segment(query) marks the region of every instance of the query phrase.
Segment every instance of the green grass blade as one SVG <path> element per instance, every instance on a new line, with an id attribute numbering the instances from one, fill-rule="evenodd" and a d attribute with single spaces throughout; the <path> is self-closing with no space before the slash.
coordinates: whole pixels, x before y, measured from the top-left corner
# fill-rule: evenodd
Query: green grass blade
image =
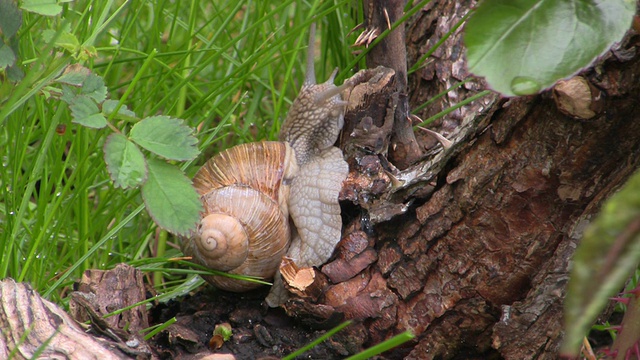
<path id="1" fill-rule="evenodd" d="M 290 354 L 284 357 L 282 360 L 291 360 L 316 346 L 343 329 L 348 326 L 353 322 L 349 321 L 345 321 L 336 327 L 328 331 L 323 335 L 309 344 Z"/>

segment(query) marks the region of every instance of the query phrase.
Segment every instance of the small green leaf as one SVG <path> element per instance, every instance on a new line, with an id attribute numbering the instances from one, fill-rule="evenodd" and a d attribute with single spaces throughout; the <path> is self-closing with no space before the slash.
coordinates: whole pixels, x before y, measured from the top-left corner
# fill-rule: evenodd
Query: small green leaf
<path id="1" fill-rule="evenodd" d="M 142 194 L 147 210 L 156 223 L 163 228 L 175 234 L 182 235 L 187 235 L 190 231 L 195 229 L 196 224 L 199 220 L 202 209 L 202 205 L 197 194 L 190 181 L 178 168 L 158 159 L 148 159 L 148 179 L 142 187 Z"/>
<path id="2" fill-rule="evenodd" d="M 597 217 L 584 232 L 584 236 L 575 253 L 564 305 L 565 313 L 565 337 L 562 349 L 563 354 L 577 355 L 583 339 L 592 323 L 601 312 L 611 297 L 617 294 L 640 261 L 640 172 L 636 172 L 624 186 L 605 203 Z"/>
<path id="3" fill-rule="evenodd" d="M 213 332 L 213 336 L 218 335 L 222 337 L 222 338 L 225 342 L 227 341 L 231 338 L 232 334 L 232 328 L 230 324 L 228 323 L 223 323 L 215 325 Z"/>
<path id="4" fill-rule="evenodd" d="M 49 16 L 55 16 L 61 14 L 62 8 L 56 0 L 23 0 L 20 7 L 24 10 L 42 15 Z"/>
<path id="5" fill-rule="evenodd" d="M 0 69 L 2 69 L 8 66 L 10 66 L 14 64 L 16 60 L 16 57 L 14 53 L 11 48 L 0 39 Z"/>
<path id="6" fill-rule="evenodd" d="M 551 86 L 558 80 L 569 76 L 590 64 L 595 58 L 609 49 L 614 42 L 619 41 L 630 27 L 635 10 L 635 1 L 627 0 L 486 0 L 481 2 L 466 24 L 464 38 L 466 47 L 469 70 L 475 74 L 484 77 L 492 88 L 508 96 L 532 94 Z"/>
<path id="7" fill-rule="evenodd" d="M 60 87 L 62 87 L 62 95 L 60 99 L 70 105 L 73 103 L 79 91 L 77 91 L 74 87 L 67 85 L 64 84 Z"/>
<path id="8" fill-rule="evenodd" d="M 122 134 L 116 133 L 112 133 L 107 139 L 104 146 L 104 157 L 108 172 L 116 187 L 127 188 L 133 188 L 141 185 L 147 180 L 147 166 L 143 155 L 139 148 Z"/>
<path id="9" fill-rule="evenodd" d="M 196 147 L 197 140 L 192 134 L 192 129 L 185 125 L 181 119 L 177 119 L 164 116 L 152 116 L 144 119 L 138 123 L 131 129 L 130 138 L 139 145 L 148 150 L 167 159 L 184 161 L 195 158 L 199 153 Z"/>
<path id="10" fill-rule="evenodd" d="M 102 128 L 108 125 L 107 124 L 106 118 L 101 114 L 95 102 L 87 96 L 81 95 L 77 95 L 71 102 L 70 107 L 74 123 L 77 123 L 90 128 Z"/>
<path id="11" fill-rule="evenodd" d="M 76 36 L 68 32 L 62 32 L 56 40 L 55 45 L 61 47 L 66 50 L 73 54 L 77 52 L 80 46 L 80 44 Z"/>
<path id="12" fill-rule="evenodd" d="M 56 82 L 73 86 L 81 87 L 84 82 L 91 73 L 89 69 L 81 65 L 77 64 L 73 64 L 68 66 L 64 71 L 62 75 L 55 80 Z"/>
<path id="13" fill-rule="evenodd" d="M 22 23 L 22 14 L 20 10 L 15 6 L 14 1 L 10 0 L 0 0 L 0 34 L 3 34 L 5 38 L 9 38 L 14 36 L 16 34 Z"/>
<path id="14" fill-rule="evenodd" d="M 115 118 L 125 120 L 137 120 L 136 114 L 128 109 L 126 105 L 122 105 L 119 110 Z M 109 99 L 105 101 L 102 105 L 102 111 L 104 115 L 108 117 L 115 109 L 118 105 L 119 101 Z"/>
<path id="15" fill-rule="evenodd" d="M 104 83 L 104 80 L 100 76 L 93 74 L 89 74 L 83 83 L 81 93 L 90 97 L 94 99 L 98 103 L 102 103 L 106 99 L 107 89 Z"/>

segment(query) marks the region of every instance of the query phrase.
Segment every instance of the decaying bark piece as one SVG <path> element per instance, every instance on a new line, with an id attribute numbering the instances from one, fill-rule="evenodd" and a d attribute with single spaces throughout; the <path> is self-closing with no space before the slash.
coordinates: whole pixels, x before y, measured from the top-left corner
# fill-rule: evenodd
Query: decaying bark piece
<path id="1" fill-rule="evenodd" d="M 70 311 L 73 317 L 80 322 L 91 321 L 92 315 L 86 312 L 87 306 L 79 306 L 77 299 L 89 299 L 82 302 L 86 304 L 89 300 L 93 312 L 102 317 L 116 310 L 121 309 L 145 300 L 146 298 L 142 272 L 126 264 L 118 264 L 115 268 L 107 271 L 91 269 L 84 272 L 81 280 L 76 286 L 76 291 L 72 293 L 70 304 Z M 149 327 L 145 305 L 140 305 L 117 315 L 103 318 L 107 325 L 112 329 L 121 330 L 127 329 L 128 333 L 135 334 L 141 330 Z"/>
<path id="2" fill-rule="evenodd" d="M 0 359 L 7 359 L 25 359 L 30 359 L 41 350 L 39 357 L 48 358 L 87 359 L 124 359 L 129 357 L 115 349 L 109 348 L 85 333 L 72 318 L 56 305 L 40 297 L 29 285 L 18 283 L 11 279 L 0 280 L 0 338 Z"/>
<path id="3" fill-rule="evenodd" d="M 113 312 L 146 300 L 145 289 L 142 272 L 126 264 L 119 264 L 113 269 L 104 271 L 92 269 L 84 271 L 81 281 L 75 287 L 77 291 L 71 292 L 69 306 L 71 316 L 80 323 L 89 322 L 93 333 L 112 340 L 115 346 L 129 355 L 139 357 L 150 357 L 151 351 L 139 331 L 149 327 L 146 309 L 145 305 L 140 305 L 112 316 L 107 316 Z"/>

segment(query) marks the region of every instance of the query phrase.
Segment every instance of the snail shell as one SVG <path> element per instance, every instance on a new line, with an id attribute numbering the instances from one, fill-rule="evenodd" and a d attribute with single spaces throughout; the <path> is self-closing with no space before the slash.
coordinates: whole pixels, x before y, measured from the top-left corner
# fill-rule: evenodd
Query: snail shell
<path id="1" fill-rule="evenodd" d="M 201 197 L 205 210 L 197 233 L 187 239 L 183 239 L 183 252 L 196 262 L 209 268 L 234 274 L 272 278 L 277 270 L 281 259 L 289 247 L 290 239 L 289 215 L 287 204 L 291 181 L 298 169 L 293 150 L 286 142 L 260 142 L 235 146 L 213 157 L 198 171 L 193 180 L 194 186 Z M 206 280 L 222 289 L 230 291 L 247 291 L 260 285 L 223 276 L 207 276 Z"/>
<path id="2" fill-rule="evenodd" d="M 336 72 L 324 83 L 316 84 L 313 62 L 313 46 L 309 46 L 307 61 L 307 77 L 282 126 L 280 134 L 281 142 L 263 142 L 240 145 L 216 155 L 199 170 L 193 181 L 204 205 L 205 209 L 198 231 L 188 239 L 183 239 L 183 252 L 196 262 L 209 268 L 235 274 L 255 276 L 274 280 L 274 285 L 265 300 L 268 305 L 274 307 L 283 303 L 288 296 L 278 272 L 280 262 L 285 254 L 301 266 L 320 266 L 328 260 L 340 239 L 342 223 L 338 198 L 342 183 L 348 173 L 348 166 L 343 158 L 341 150 L 333 146 L 344 123 L 343 116 L 346 103 L 340 94 L 358 81 L 348 81 L 337 87 L 333 83 Z M 220 288 L 231 291 L 244 291 L 257 287 L 257 284 L 221 276 L 206 276 L 206 280 Z M 311 26 L 310 44 L 314 43 L 315 26 Z"/>

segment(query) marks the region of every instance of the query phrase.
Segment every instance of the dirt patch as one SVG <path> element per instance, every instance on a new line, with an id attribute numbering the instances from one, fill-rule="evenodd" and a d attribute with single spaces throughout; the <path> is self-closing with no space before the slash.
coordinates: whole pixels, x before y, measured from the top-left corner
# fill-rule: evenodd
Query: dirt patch
<path id="1" fill-rule="evenodd" d="M 238 294 L 218 291 L 208 288 L 192 296 L 188 296 L 181 300 L 158 305 L 150 311 L 150 323 L 155 324 L 163 323 L 176 316 L 177 322 L 151 340 L 150 344 L 161 358 L 166 359 L 188 358 L 195 354 L 202 355 L 206 353 L 227 353 L 235 355 L 236 359 L 259 359 L 280 358 L 293 352 L 323 335 L 326 329 L 313 329 L 299 323 L 285 314 L 283 310 L 269 308 L 263 303 L 269 288 L 256 290 L 248 293 Z M 349 348 L 349 336 L 359 325 L 352 325 L 304 354 L 304 359 L 340 359 L 359 350 Z M 215 326 L 226 322 L 231 325 L 233 334 L 230 339 L 222 344 L 221 348 L 214 351 L 209 345 Z"/>

